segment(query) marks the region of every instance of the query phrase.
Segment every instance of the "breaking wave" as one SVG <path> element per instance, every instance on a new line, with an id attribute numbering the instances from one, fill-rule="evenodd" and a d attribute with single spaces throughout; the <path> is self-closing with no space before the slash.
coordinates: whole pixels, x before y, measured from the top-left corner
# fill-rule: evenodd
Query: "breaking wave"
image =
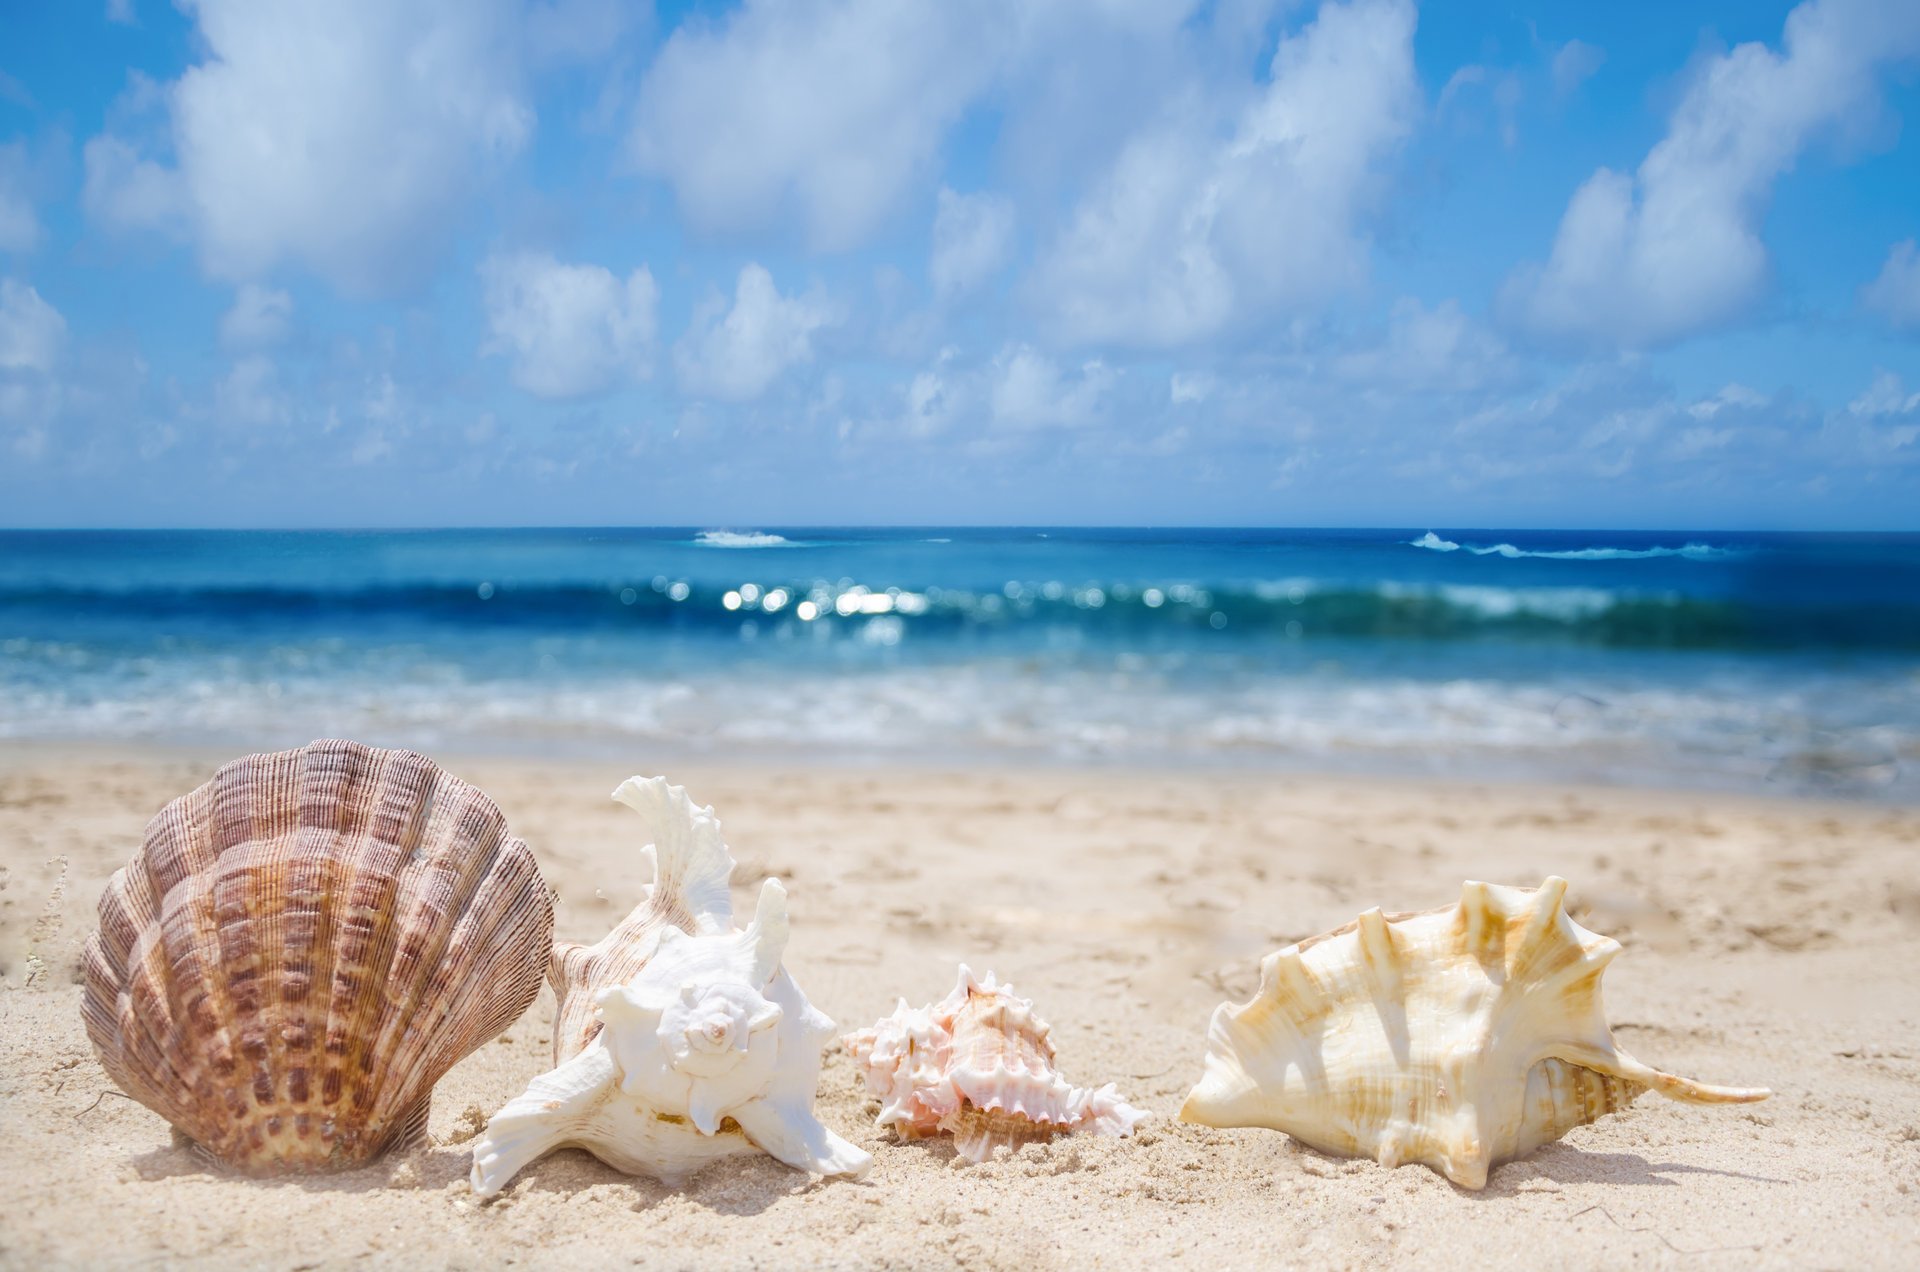
<path id="1" fill-rule="evenodd" d="M 696 536 L 694 542 L 699 546 L 723 548 L 753 548 L 797 546 L 782 535 L 762 532 L 740 532 L 724 530 L 704 530 Z"/>
<path id="2" fill-rule="evenodd" d="M 1528 550 L 1505 542 L 1484 546 L 1454 542 L 1429 531 L 1408 545 L 1439 552 L 1466 551 L 1476 555 L 1496 555 L 1510 559 L 1528 558 L 1570 560 L 1624 560 L 1677 557 L 1693 560 L 1727 559 L 1741 555 L 1737 550 L 1697 543 L 1688 543 L 1678 547 L 1656 546 L 1645 548 L 1597 547 L 1560 550 Z"/>

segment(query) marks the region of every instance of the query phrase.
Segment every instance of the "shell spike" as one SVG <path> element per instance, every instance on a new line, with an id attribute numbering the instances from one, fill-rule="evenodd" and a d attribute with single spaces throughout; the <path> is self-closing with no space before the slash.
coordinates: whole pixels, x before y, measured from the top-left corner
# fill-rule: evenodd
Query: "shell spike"
<path id="1" fill-rule="evenodd" d="M 1567 880 L 1558 876 L 1548 876 L 1534 892 L 1527 905 L 1524 932 L 1520 947 L 1520 951 L 1531 952 L 1537 950 L 1552 939 L 1552 934 L 1564 912 L 1564 898 L 1569 886 Z"/>
<path id="2" fill-rule="evenodd" d="M 753 919 L 743 935 L 744 942 L 752 952 L 750 983 L 763 988 L 778 970 L 788 940 L 789 928 L 784 886 L 776 879 L 768 878 L 763 885 Z"/>
<path id="3" fill-rule="evenodd" d="M 1554 1048 L 1556 1058 L 1634 1083 L 1679 1102 L 1700 1104 L 1754 1103 L 1771 1097 L 1771 1089 L 1722 1086 L 1702 1083 L 1657 1069 L 1618 1049 L 1568 1045 Z"/>
<path id="4" fill-rule="evenodd" d="M 643 778 L 635 776 L 618 785 L 611 797 L 647 818 L 653 839 L 645 850 L 654 862 L 655 879 L 651 896 L 656 906 L 675 900 L 694 918 L 700 931 L 725 930 L 731 923 L 730 877 L 735 865 L 722 836 L 720 823 L 710 806 L 695 805 L 683 787 L 670 785 L 665 777 Z"/>

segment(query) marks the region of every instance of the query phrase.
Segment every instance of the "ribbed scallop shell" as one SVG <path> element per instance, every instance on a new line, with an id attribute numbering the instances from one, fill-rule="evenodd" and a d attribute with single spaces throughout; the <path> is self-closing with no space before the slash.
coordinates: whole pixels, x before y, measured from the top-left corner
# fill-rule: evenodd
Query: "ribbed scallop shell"
<path id="1" fill-rule="evenodd" d="M 155 816 L 130 864 L 113 875 L 99 903 L 100 930 L 86 943 L 83 1012 L 88 1033 L 110 1078 L 226 1165 L 255 1175 L 344 1169 L 416 1140 L 424 1129 L 432 1087 L 448 1068 L 516 1020 L 537 994 L 551 941 L 552 905 L 531 853 L 487 797 L 417 754 L 331 740 L 236 761 Z"/>
<path id="2" fill-rule="evenodd" d="M 1564 911 L 1565 880 L 1550 876 L 1537 890 L 1465 883 L 1459 905 L 1418 914 L 1383 915 L 1376 907 L 1347 926 L 1278 951 L 1263 962 L 1260 988 L 1250 1003 L 1220 1006 L 1211 1022 L 1204 1076 L 1186 1100 L 1181 1119 L 1218 1127 L 1269 1126 L 1330 1154 L 1374 1157 L 1386 1166 L 1421 1161 L 1467 1189 L 1483 1188 L 1490 1170 L 1626 1105 L 1647 1090 L 1692 1103 L 1750 1102 L 1768 1097 L 1767 1090 L 1706 1086 L 1653 1069 L 1618 1049 L 1603 1014 L 1599 982 L 1620 944 L 1579 927 Z"/>
<path id="3" fill-rule="evenodd" d="M 907 1139 L 949 1132 L 959 1153 L 976 1163 L 988 1160 L 998 1146 L 1016 1150 L 1022 1144 L 1073 1131 L 1124 1137 L 1145 1114 L 1121 1101 L 1111 1083 L 1096 1090 L 1074 1087 L 1058 1073 L 1049 1026 L 1035 1014 L 1032 1004 L 989 975 L 982 982 L 963 964 L 956 987 L 942 1002 L 911 1009 L 904 1000 L 872 1028 L 847 1035 L 842 1042 L 858 1064 L 870 1092 L 882 1099 L 877 1124 L 894 1126 Z"/>

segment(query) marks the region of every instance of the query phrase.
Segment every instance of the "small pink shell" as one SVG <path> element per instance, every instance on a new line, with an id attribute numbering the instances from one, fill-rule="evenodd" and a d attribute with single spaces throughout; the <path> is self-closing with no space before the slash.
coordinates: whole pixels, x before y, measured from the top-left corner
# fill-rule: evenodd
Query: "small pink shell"
<path id="1" fill-rule="evenodd" d="M 983 983 L 962 964 L 956 988 L 942 1001 L 916 1010 L 901 1000 L 893 1013 L 871 1028 L 848 1035 L 842 1041 L 860 1066 L 869 1091 L 882 1101 L 877 1124 L 895 1126 L 908 1140 L 945 1131 L 954 1135 L 958 1152 L 977 1163 L 991 1158 L 994 1150 L 1073 1131 L 1125 1137 L 1146 1113 L 1123 1103 L 1111 1083 L 1096 1090 L 1071 1086 L 1054 1068 L 1055 1054 L 1047 1025 L 1033 1012 L 1033 1005 L 988 975 Z"/>

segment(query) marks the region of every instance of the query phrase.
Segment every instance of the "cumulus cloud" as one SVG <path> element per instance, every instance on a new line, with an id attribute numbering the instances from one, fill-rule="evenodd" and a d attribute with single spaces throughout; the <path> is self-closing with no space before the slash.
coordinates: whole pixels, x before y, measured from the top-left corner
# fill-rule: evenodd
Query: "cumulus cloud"
<path id="1" fill-rule="evenodd" d="M 812 334 L 835 321 L 826 305 L 810 298 L 781 296 L 766 268 L 752 262 L 741 269 L 731 305 L 717 295 L 697 308 L 686 335 L 675 345 L 674 356 L 681 386 L 690 394 L 728 401 L 746 401 L 759 397 L 789 367 L 812 360 Z"/>
<path id="2" fill-rule="evenodd" d="M 1551 74 L 1556 95 L 1563 97 L 1569 96 L 1585 81 L 1598 72 L 1605 59 L 1605 51 L 1596 46 L 1578 39 L 1570 39 L 1556 53 L 1551 64 Z"/>
<path id="3" fill-rule="evenodd" d="M 274 344 L 284 338 L 291 322 L 293 302 L 288 292 L 248 282 L 237 289 L 233 303 L 220 321 L 220 340 L 225 347 L 236 349 L 252 349 Z"/>
<path id="4" fill-rule="evenodd" d="M 1209 336 L 1250 315 L 1317 303 L 1365 274 L 1366 243 L 1356 225 L 1379 161 L 1408 131 L 1419 103 L 1411 48 L 1416 13 L 1405 0 L 1326 2 L 1311 25 L 1281 41 L 1271 63 L 1271 82 L 1235 117 L 1224 140 L 1211 144 L 1198 140 L 1221 132 L 1207 112 L 1182 104 L 1132 139 L 1040 263 L 1033 294 L 1070 340 L 1172 346 Z"/>
<path id="5" fill-rule="evenodd" d="M 270 358 L 257 353 L 239 358 L 215 387 L 214 397 L 217 413 L 222 421 L 248 428 L 263 428 L 284 423 L 291 417 L 291 405 L 280 384 L 277 364 Z"/>
<path id="6" fill-rule="evenodd" d="M 1503 339 L 1473 320 L 1451 298 L 1430 309 L 1415 298 L 1402 298 L 1392 306 L 1384 338 L 1374 345 L 1356 348 L 1333 360 L 1336 372 L 1351 381 L 1430 391 L 1468 392 L 1514 377 L 1518 364 Z"/>
<path id="7" fill-rule="evenodd" d="M 1920 6 L 1871 0 L 1807 0 L 1787 16 L 1780 53 L 1758 43 L 1743 44 L 1705 63 L 1673 113 L 1667 132 L 1632 176 L 1602 167 L 1570 200 L 1546 264 L 1519 269 L 1504 289 L 1503 306 L 1519 322 L 1549 336 L 1629 347 L 1656 346 L 1737 318 L 1759 299 L 1768 279 L 1768 257 L 1759 230 L 1773 185 L 1821 131 L 1858 120 L 1876 106 L 1875 77 L 1884 66 L 1920 54 Z"/>
<path id="8" fill-rule="evenodd" d="M 1878 277 L 1863 290 L 1861 300 L 1868 308 L 1882 314 L 1893 326 L 1904 329 L 1920 329 L 1920 252 L 1914 240 L 1909 239 L 1894 245 Z"/>
<path id="9" fill-rule="evenodd" d="M 761 228 L 795 213 L 811 245 L 831 251 L 853 246 L 897 205 L 910 185 L 930 169 L 942 136 L 987 82 L 1011 22 L 996 21 L 1001 12 L 932 0 L 751 0 L 720 24 L 684 23 L 668 40 L 643 81 L 629 151 L 641 169 L 669 181 L 686 217 L 700 230 L 729 233 Z"/>
<path id="10" fill-rule="evenodd" d="M 1920 414 L 1920 390 L 1909 393 L 1900 375 L 1881 369 L 1869 387 L 1850 403 L 1848 409 L 1855 416 L 1871 418 Z"/>
<path id="11" fill-rule="evenodd" d="M 67 326 L 64 317 L 41 297 L 35 288 L 12 278 L 0 279 L 0 369 L 46 373 L 53 370 L 66 336 Z"/>
<path id="12" fill-rule="evenodd" d="M 574 397 L 601 391 L 621 381 L 648 377 L 655 340 L 658 288 L 649 270 L 642 265 L 622 280 L 600 265 L 562 263 L 546 252 L 495 253 L 480 265 L 489 332 L 485 353 L 510 357 L 513 382 L 530 393 L 549 398 Z"/>
<path id="13" fill-rule="evenodd" d="M 1093 422 L 1101 412 L 1104 397 L 1115 383 L 1117 373 L 1097 359 L 1086 362 L 1075 372 L 1065 375 L 1052 360 L 1028 345 L 1013 345 L 1003 349 L 989 370 L 991 417 L 996 424 L 1016 428 L 1077 427 Z"/>
<path id="14" fill-rule="evenodd" d="M 1015 216 L 1010 200 L 987 193 L 961 195 L 943 187 L 939 193 L 936 219 L 933 227 L 929 277 L 937 295 L 955 297 L 976 288 L 1006 264 L 1012 245 Z"/>
<path id="15" fill-rule="evenodd" d="M 195 0 L 189 6 L 208 56 L 163 91 L 172 163 L 111 132 L 92 139 L 85 148 L 87 208 L 113 228 L 156 226 L 188 233 L 209 273 L 233 280 L 251 279 L 284 262 L 303 266 L 354 293 L 383 293 L 418 275 L 444 235 L 444 227 L 491 166 L 517 153 L 531 133 L 534 119 L 522 86 L 515 10 L 504 0 L 437 0 L 405 5 L 366 0 L 317 7 L 294 0 Z"/>

